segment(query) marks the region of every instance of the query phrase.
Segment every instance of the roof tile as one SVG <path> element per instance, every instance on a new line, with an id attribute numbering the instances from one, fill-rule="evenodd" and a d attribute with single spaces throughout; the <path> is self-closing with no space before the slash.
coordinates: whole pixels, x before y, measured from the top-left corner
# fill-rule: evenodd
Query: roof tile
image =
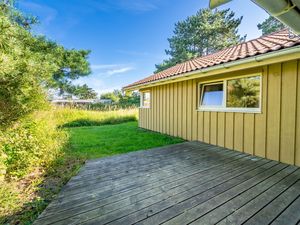
<path id="1" fill-rule="evenodd" d="M 245 42 L 222 50 L 212 54 L 192 59 L 186 62 L 178 64 L 172 67 L 158 73 L 145 78 L 127 86 L 124 88 L 128 88 L 147 83 L 163 79 L 168 77 L 175 76 L 189 72 L 197 70 L 240 59 L 270 52 L 285 48 L 291 47 L 300 44 L 300 38 L 296 36 L 292 38 L 288 29 L 285 29 L 280 31 Z"/>

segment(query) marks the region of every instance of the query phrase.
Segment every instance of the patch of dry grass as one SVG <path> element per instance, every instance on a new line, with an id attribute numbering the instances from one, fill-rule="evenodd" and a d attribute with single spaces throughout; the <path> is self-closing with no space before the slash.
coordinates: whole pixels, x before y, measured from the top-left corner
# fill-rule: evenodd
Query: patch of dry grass
<path id="1" fill-rule="evenodd" d="M 57 120 L 57 124 L 62 127 L 73 127 L 92 126 L 96 126 L 112 124 L 117 124 L 132 121 L 137 121 L 138 117 L 138 111 L 136 108 L 130 109 L 125 109 L 109 111 L 91 111 L 87 110 L 75 109 L 60 108 L 53 111 L 54 116 Z"/>

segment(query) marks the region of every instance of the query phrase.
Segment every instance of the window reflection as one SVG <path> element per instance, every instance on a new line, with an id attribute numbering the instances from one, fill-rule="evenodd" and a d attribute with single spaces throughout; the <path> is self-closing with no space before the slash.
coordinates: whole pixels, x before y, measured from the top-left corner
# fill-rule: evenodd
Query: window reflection
<path id="1" fill-rule="evenodd" d="M 203 85 L 203 93 L 201 105 L 204 106 L 222 106 L 223 104 L 223 83 L 219 83 L 217 84 L 211 84 Z"/>
<path id="2" fill-rule="evenodd" d="M 226 105 L 227 107 L 242 108 L 259 108 L 260 104 L 260 76 L 257 76 L 253 77 L 249 77 L 236 79 L 228 80 L 227 83 L 227 94 Z"/>

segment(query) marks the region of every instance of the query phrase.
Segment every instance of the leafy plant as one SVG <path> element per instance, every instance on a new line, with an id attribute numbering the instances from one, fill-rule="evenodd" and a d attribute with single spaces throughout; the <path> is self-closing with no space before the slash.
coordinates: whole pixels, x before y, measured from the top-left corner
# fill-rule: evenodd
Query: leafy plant
<path id="1" fill-rule="evenodd" d="M 58 129 L 53 117 L 48 114 L 46 118 L 44 114 L 36 113 L 32 116 L 30 116 L 20 121 L 13 126 L 9 128 L 4 132 L 1 133 L 0 154 L 6 156 L 2 158 L 0 165 L 5 165 L 5 175 L 7 178 L 16 177 L 21 177 L 31 172 L 36 167 L 49 165 L 60 153 L 63 146 L 67 139 L 67 134 L 63 131 Z"/>

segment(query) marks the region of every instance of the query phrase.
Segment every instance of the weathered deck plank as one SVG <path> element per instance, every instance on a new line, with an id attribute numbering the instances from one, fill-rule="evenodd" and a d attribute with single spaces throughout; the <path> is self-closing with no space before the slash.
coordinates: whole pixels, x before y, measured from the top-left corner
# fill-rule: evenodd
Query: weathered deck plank
<path id="1" fill-rule="evenodd" d="M 239 224 L 243 223 L 252 224 L 297 224 L 300 219 L 300 168 L 260 158 L 199 142 L 187 142 L 180 144 L 101 159 L 88 161 L 76 177 L 72 178 L 57 197 L 40 216 L 34 224 L 149 224 L 153 225 L 158 224 Z"/>
<path id="2" fill-rule="evenodd" d="M 212 174 L 219 168 L 205 168 L 205 167 L 201 170 L 199 170 L 186 176 L 175 176 L 165 179 L 161 182 L 157 182 L 156 184 L 152 183 L 148 185 L 128 191 L 127 191 L 125 195 L 121 193 L 107 198 L 97 199 L 98 203 L 97 205 L 105 203 L 112 203 L 117 200 L 121 200 L 123 198 L 134 198 L 138 200 L 139 194 L 145 197 L 147 193 L 149 195 L 156 190 L 162 192 L 167 189 L 178 187 L 181 185 L 186 185 L 193 181 L 198 179 L 198 182 L 201 178 L 202 182 L 208 175 L 212 180 Z M 245 159 L 237 160 L 242 157 L 236 159 L 221 166 L 221 169 L 225 169 L 229 166 L 235 166 L 235 169 L 242 166 L 243 161 L 251 158 L 249 156 L 243 158 Z M 95 198 L 93 199 L 88 199 L 86 202 L 86 199 L 82 199 L 77 206 L 81 206 L 81 211 L 82 209 L 83 203 L 91 204 L 95 204 Z M 73 208 L 76 206 L 76 202 L 72 202 L 69 206 Z M 63 204 L 61 209 L 66 211 L 67 205 Z M 224 172 L 218 175 L 224 174 Z M 55 210 L 57 211 L 57 207 Z M 87 205 L 84 206 L 87 207 Z"/>
<path id="3" fill-rule="evenodd" d="M 223 219 L 228 215 L 235 212 L 237 210 L 257 196 L 261 194 L 275 184 L 280 181 L 287 176 L 292 172 L 296 169 L 295 168 L 287 167 L 279 172 L 274 174 L 262 182 L 250 188 L 233 199 L 229 201 L 217 208 L 211 209 L 212 211 L 196 221 L 195 223 L 203 223 L 208 221 L 211 223 L 217 223 Z"/>
<path id="4" fill-rule="evenodd" d="M 293 203 L 274 220 L 271 224 L 274 225 L 286 225 L 288 220 L 288 223 L 293 224 L 300 223 L 300 215 L 299 211 L 300 207 L 300 197 L 298 197 Z"/>
<path id="5" fill-rule="evenodd" d="M 125 199 L 123 202 L 121 201 L 116 202 L 114 205 L 112 204 L 107 205 L 101 208 L 97 208 L 84 214 L 92 217 L 95 214 L 99 215 L 105 211 L 107 216 L 108 212 L 114 211 L 113 215 L 115 215 L 119 218 L 122 213 L 127 215 L 128 211 L 132 211 L 132 204 L 139 204 L 138 209 L 142 208 L 148 205 L 148 204 L 152 204 L 156 202 L 160 202 L 167 197 L 189 190 L 193 187 L 197 186 L 206 181 L 208 181 L 216 177 L 216 175 L 210 174 L 202 174 L 202 177 L 194 177 L 190 178 L 189 177 L 190 181 L 186 180 L 186 182 L 180 182 L 182 183 L 177 182 L 173 183 L 175 187 L 170 185 L 168 186 L 166 185 L 158 188 L 156 192 L 153 193 L 153 188 L 150 193 L 153 195 L 144 197 L 147 192 L 143 192 L 142 197 L 134 196 L 129 199 Z M 198 179 L 198 180 L 193 179 L 195 178 Z M 178 196 L 182 198 L 179 194 Z M 217 175 L 221 176 L 222 174 Z M 134 199 L 134 202 L 131 201 Z M 82 207 L 79 209 L 82 210 Z M 177 185 L 182 184 L 179 186 Z M 109 216 L 112 217 L 112 215 Z"/>

